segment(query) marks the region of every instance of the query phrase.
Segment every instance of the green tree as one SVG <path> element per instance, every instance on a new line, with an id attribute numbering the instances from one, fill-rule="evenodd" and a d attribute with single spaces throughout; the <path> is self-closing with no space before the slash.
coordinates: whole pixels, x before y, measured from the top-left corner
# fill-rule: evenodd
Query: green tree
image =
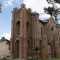
<path id="1" fill-rule="evenodd" d="M 60 15 L 60 10 L 56 5 L 55 3 L 60 3 L 60 0 L 53 0 L 55 1 L 51 0 L 47 0 L 48 3 L 53 5 L 53 7 L 49 7 L 47 8 L 45 7 L 44 9 L 45 13 L 50 14 L 50 15 L 55 17 L 55 21 L 56 20 L 60 19 L 59 17 L 58 19 L 59 13 Z"/>
<path id="2" fill-rule="evenodd" d="M 53 0 L 57 3 L 60 3 L 60 0 Z"/>
<path id="3" fill-rule="evenodd" d="M 0 40 L 2 41 L 6 40 L 5 37 L 2 37 Z"/>
<path id="4" fill-rule="evenodd" d="M 56 3 L 59 3 L 60 5 L 60 0 L 54 0 L 55 4 Z M 51 3 L 53 0 L 45 0 L 49 3 Z"/>
<path id="5" fill-rule="evenodd" d="M 1 10 L 2 4 L 0 2 L 0 14 L 2 11 Z"/>

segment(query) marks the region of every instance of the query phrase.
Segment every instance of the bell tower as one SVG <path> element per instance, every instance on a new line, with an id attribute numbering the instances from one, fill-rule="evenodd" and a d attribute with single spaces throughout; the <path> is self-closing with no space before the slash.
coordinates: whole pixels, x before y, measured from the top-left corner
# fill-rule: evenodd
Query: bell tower
<path id="1" fill-rule="evenodd" d="M 22 3 L 21 8 L 17 9 L 17 7 L 14 8 L 12 12 L 12 22 L 11 35 L 11 60 L 15 60 L 13 59 L 20 60 L 26 60 L 27 56 L 27 34 L 29 34 L 29 21 L 27 21 L 26 16 L 27 12 L 26 14 L 26 7 L 24 3 L 23 5 Z"/>
<path id="2" fill-rule="evenodd" d="M 22 3 L 21 8 L 17 9 L 17 7 L 14 8 L 12 12 L 12 23 L 11 27 L 12 25 L 11 32 L 11 45 L 10 43 L 11 47 L 10 45 L 11 49 L 10 52 L 11 50 L 10 54 L 11 52 L 11 60 L 15 60 L 13 59 L 20 60 L 25 60 L 29 57 L 33 56 L 35 53 L 34 54 L 33 49 L 35 46 L 39 46 L 39 44 L 37 44 L 39 40 L 38 41 L 39 37 L 38 34 L 39 36 L 38 32 L 38 28 L 37 30 L 39 23 L 39 14 L 36 12 L 32 12 L 30 8 L 26 9 L 26 7 L 24 3 L 23 5 Z"/>

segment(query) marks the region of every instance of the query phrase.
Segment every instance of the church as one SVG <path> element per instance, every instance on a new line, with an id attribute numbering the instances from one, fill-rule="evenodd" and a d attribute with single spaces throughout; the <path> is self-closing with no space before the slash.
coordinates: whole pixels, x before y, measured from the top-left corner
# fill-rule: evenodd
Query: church
<path id="1" fill-rule="evenodd" d="M 28 60 L 26 59 L 30 57 L 34 57 L 38 56 L 40 58 L 46 58 L 53 57 L 51 58 L 56 57 L 60 57 L 60 25 L 51 17 L 48 19 L 43 21 L 39 19 L 39 14 L 36 12 L 31 12 L 33 11 L 29 8 L 27 9 L 25 4 L 23 4 L 22 3 L 21 8 L 18 9 L 17 7 L 14 8 L 12 12 L 12 19 L 11 24 L 12 22 L 11 27 L 11 37 L 10 42 L 11 40 L 10 45 L 10 56 L 11 60 Z M 38 50 L 36 51 L 35 50 L 37 49 L 35 49 L 37 46 Z M 35 53 L 37 52 L 37 54 Z"/>

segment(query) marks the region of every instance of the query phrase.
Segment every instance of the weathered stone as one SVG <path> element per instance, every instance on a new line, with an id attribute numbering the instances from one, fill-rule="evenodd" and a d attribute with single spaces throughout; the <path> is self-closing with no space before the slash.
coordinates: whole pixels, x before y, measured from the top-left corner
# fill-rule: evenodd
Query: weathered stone
<path id="1" fill-rule="evenodd" d="M 20 9 L 15 8 L 14 10 L 13 8 L 12 15 L 12 27 L 11 31 L 12 29 L 11 34 L 11 47 L 10 45 L 11 49 L 10 51 L 11 55 L 11 60 L 26 60 L 27 58 L 33 56 L 34 58 L 37 54 L 38 52 L 38 57 L 44 58 L 53 57 L 60 57 L 60 28 L 59 24 L 57 25 L 55 21 L 52 17 L 45 21 L 43 21 L 39 20 L 39 14 L 37 13 L 33 13 L 30 8 L 29 10 L 25 8 L 27 7 L 23 4 Z M 36 51 L 33 49 L 36 47 L 40 48 L 39 49 L 36 54 Z"/>

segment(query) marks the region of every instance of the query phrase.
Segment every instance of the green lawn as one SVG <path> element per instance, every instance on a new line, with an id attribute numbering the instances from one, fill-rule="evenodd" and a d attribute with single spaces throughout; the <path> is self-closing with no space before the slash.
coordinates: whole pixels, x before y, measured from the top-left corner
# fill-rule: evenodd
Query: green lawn
<path id="1" fill-rule="evenodd" d="M 55 58 L 43 59 L 39 58 L 41 59 L 31 58 L 27 60 L 60 60 L 60 58 Z M 1 60 L 11 60 L 9 59 L 0 59 Z"/>
<path id="2" fill-rule="evenodd" d="M 51 58 L 48 60 L 60 60 L 60 58 Z"/>
<path id="3" fill-rule="evenodd" d="M 48 59 L 38 59 L 41 60 L 60 60 L 60 58 L 50 58 Z"/>
<path id="4" fill-rule="evenodd" d="M 60 58 L 47 58 L 49 59 L 43 58 L 45 59 L 41 58 L 37 59 L 38 58 L 30 58 L 27 60 L 60 60 Z"/>

